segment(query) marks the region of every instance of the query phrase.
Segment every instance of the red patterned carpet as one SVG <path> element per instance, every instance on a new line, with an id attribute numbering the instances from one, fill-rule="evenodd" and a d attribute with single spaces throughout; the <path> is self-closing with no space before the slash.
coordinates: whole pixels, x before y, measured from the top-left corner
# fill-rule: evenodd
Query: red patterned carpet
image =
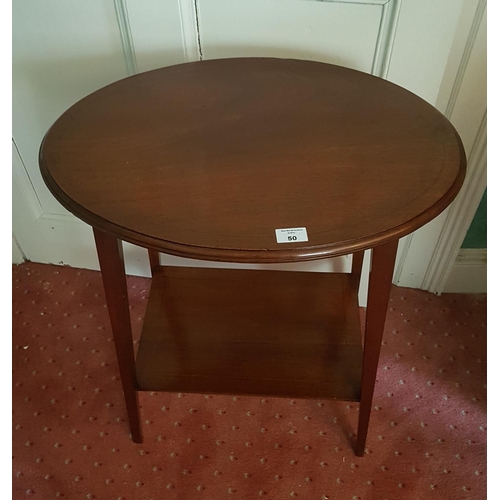
<path id="1" fill-rule="evenodd" d="M 141 393 L 144 444 L 131 443 L 100 275 L 96 272 L 46 265 L 27 263 L 13 268 L 13 498 L 130 500 L 291 498 L 356 500 L 439 499 L 486 499 L 486 295 L 444 295 L 440 297 L 421 291 L 393 287 L 382 351 L 367 448 L 369 452 L 362 459 L 355 456 L 351 447 L 357 420 L 357 404 L 331 401 L 157 393 Z M 134 330 L 138 337 L 148 293 L 149 279 L 128 278 Z"/>

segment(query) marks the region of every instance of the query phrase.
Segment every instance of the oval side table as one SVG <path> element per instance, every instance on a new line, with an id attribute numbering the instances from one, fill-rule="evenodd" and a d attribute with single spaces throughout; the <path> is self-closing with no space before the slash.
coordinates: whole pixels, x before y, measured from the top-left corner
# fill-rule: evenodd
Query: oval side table
<path id="1" fill-rule="evenodd" d="M 40 149 L 40 170 L 49 189 L 64 207 L 93 227 L 133 440 L 142 442 L 137 390 L 327 398 L 361 402 L 355 454 L 364 454 L 377 368 L 398 240 L 438 216 L 456 196 L 465 178 L 466 159 L 460 138 L 450 122 L 432 106 L 403 88 L 368 74 L 328 64 L 288 59 L 242 58 L 189 63 L 155 70 L 120 80 L 84 98 L 63 114 L 47 132 Z M 153 279 L 137 356 L 133 349 L 121 240 L 148 248 Z M 351 273 L 317 273 L 160 266 L 159 252 L 196 259 L 242 263 L 296 262 L 353 254 Z M 364 338 L 362 342 L 357 298 L 363 254 L 373 248 Z"/>

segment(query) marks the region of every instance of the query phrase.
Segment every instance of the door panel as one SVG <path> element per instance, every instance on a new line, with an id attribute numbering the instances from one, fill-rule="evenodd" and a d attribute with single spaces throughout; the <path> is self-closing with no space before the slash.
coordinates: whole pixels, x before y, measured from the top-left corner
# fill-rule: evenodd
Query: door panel
<path id="1" fill-rule="evenodd" d="M 255 0 L 251 2 L 235 2 L 231 0 L 199 0 L 199 11 L 201 42 L 201 50 L 204 59 L 235 57 L 272 57 L 306 59 L 336 64 L 367 72 L 372 72 L 384 7 L 383 3 L 346 3 L 294 0 Z"/>
<path id="2" fill-rule="evenodd" d="M 185 62 L 185 54 L 183 40 L 183 26 L 177 2 L 161 0 L 147 0 L 147 4 L 142 0 L 129 0 L 124 4 L 124 13 L 128 18 L 138 73 L 162 67 Z"/>
<path id="3" fill-rule="evenodd" d="M 43 210 L 48 213 L 67 213 L 47 190 L 38 169 L 38 153 L 41 142 L 48 128 L 67 108 L 86 95 L 105 85 L 127 76 L 120 35 L 112 3 L 93 0 L 83 2 L 76 0 L 33 2 L 20 0 L 13 3 L 13 65 L 12 69 L 13 89 L 13 137 Z"/>

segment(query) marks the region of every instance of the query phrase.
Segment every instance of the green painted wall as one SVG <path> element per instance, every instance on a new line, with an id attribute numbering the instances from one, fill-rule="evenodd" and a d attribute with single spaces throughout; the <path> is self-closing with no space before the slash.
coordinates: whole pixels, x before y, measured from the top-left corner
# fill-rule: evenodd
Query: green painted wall
<path id="1" fill-rule="evenodd" d="M 462 248 L 487 248 L 487 195 L 485 190 L 482 198 L 470 227 L 462 244 Z"/>

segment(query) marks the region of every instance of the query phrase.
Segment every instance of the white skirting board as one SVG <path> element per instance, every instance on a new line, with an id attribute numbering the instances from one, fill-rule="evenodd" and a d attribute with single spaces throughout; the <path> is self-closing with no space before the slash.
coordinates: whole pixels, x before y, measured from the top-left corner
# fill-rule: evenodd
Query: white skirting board
<path id="1" fill-rule="evenodd" d="M 487 293 L 487 249 L 461 249 L 453 266 L 442 293 Z"/>
<path id="2" fill-rule="evenodd" d="M 25 257 L 23 253 L 20 248 L 18 243 L 14 236 L 12 236 L 12 264 L 19 264 L 24 262 L 25 261 Z"/>

